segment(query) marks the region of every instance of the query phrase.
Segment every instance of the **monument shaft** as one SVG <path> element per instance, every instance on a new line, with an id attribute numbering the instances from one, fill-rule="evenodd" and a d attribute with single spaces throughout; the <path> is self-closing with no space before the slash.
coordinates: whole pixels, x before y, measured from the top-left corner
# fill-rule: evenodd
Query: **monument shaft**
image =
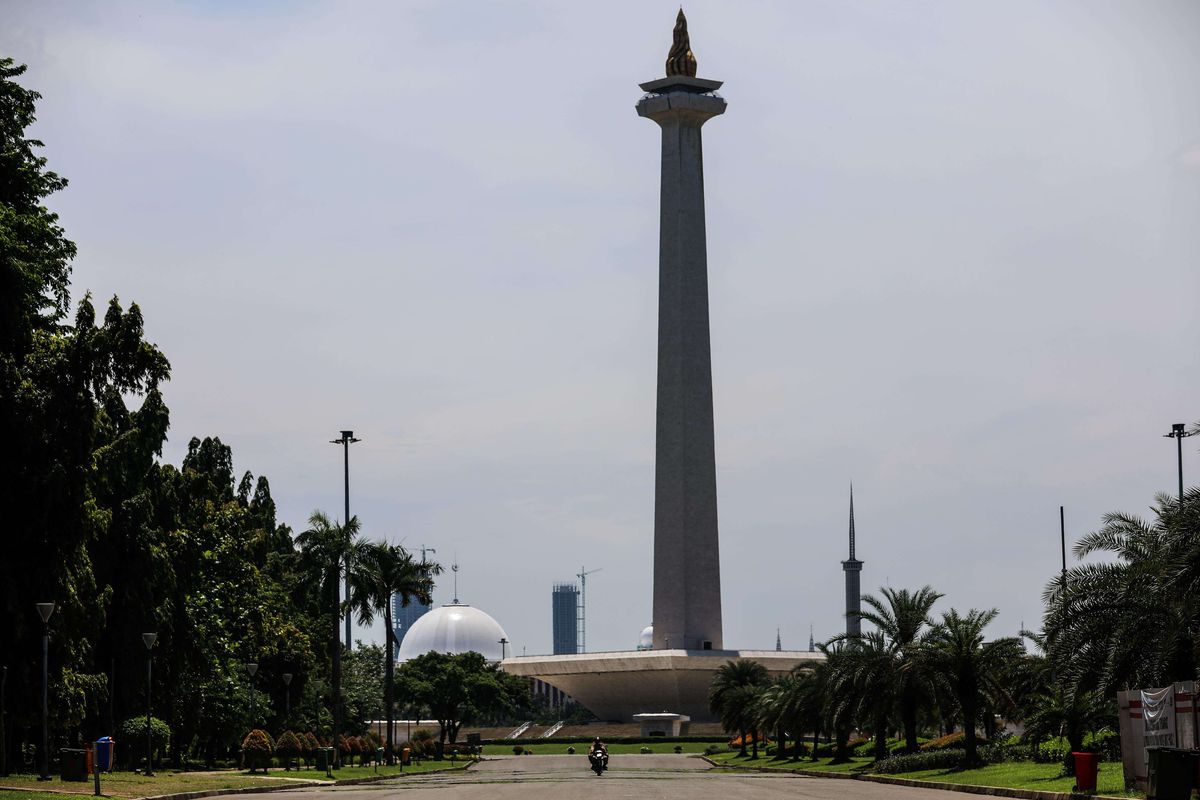
<path id="1" fill-rule="evenodd" d="M 725 112 L 725 101 L 710 92 L 721 84 L 680 75 L 643 85 L 650 93 L 638 104 L 638 113 L 659 123 L 662 133 L 660 220 L 660 256 L 654 551 L 653 645 L 655 649 L 723 649 L 722 632 L 711 366 L 701 125 L 711 117 Z"/>

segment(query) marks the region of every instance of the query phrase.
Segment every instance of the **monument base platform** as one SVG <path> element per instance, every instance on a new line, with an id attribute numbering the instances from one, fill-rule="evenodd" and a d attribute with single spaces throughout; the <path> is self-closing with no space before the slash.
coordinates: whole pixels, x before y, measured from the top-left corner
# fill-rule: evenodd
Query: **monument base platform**
<path id="1" fill-rule="evenodd" d="M 502 669 L 513 675 L 538 679 L 561 690 L 604 721 L 631 722 L 637 714 L 663 712 L 685 715 L 695 722 L 716 721 L 708 706 L 709 689 L 716 671 L 725 663 L 739 659 L 749 659 L 764 664 L 772 678 L 782 676 L 799 664 L 820 662 L 825 658 L 820 652 L 760 650 L 645 650 L 601 653 L 510 657 L 501 663 Z"/>

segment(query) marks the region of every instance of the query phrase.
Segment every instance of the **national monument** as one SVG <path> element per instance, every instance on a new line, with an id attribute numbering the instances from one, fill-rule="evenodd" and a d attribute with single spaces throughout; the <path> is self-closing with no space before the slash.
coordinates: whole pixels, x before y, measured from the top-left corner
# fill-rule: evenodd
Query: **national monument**
<path id="1" fill-rule="evenodd" d="M 697 62 L 690 46 L 686 17 L 680 9 L 664 77 L 640 84 L 645 94 L 636 106 L 637 114 L 658 123 L 661 133 L 659 284 L 652 642 L 651 649 L 626 652 L 512 657 L 502 663 L 508 672 L 541 680 L 567 693 L 602 719 L 627 721 L 637 714 L 670 711 L 698 721 L 712 719 L 707 697 L 713 674 L 724 662 L 741 657 L 762 662 L 773 675 L 783 674 L 802 661 L 822 658 L 818 653 L 769 650 L 725 651 L 722 626 L 702 144 L 701 129 L 706 121 L 725 112 L 727 102 L 715 92 L 723 83 L 696 77 Z"/>

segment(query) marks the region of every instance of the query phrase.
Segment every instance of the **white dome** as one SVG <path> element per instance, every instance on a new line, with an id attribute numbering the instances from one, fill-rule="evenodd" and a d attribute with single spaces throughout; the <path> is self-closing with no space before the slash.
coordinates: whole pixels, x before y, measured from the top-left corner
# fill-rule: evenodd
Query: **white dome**
<path id="1" fill-rule="evenodd" d="M 499 640 L 509 638 L 498 622 L 482 610 L 465 605 L 451 604 L 433 610 L 425 614 L 412 624 L 400 645 L 398 662 L 403 662 L 432 651 L 455 654 L 473 651 L 481 653 L 490 661 L 500 661 L 502 657 L 502 646 Z"/>
<path id="2" fill-rule="evenodd" d="M 653 626 L 651 625 L 645 627 L 641 632 L 637 649 L 640 650 L 648 650 L 653 649 Z"/>

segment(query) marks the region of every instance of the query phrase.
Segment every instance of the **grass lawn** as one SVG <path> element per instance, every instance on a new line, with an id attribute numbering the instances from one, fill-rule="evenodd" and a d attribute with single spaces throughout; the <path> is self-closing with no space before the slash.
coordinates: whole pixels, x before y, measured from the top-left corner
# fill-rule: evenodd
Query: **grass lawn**
<path id="1" fill-rule="evenodd" d="M 326 781 L 324 772 L 313 769 L 286 772 L 281 768 L 274 768 L 266 776 L 259 773 L 253 775 L 240 771 L 200 772 L 181 772 L 161 771 L 151 778 L 125 771 L 101 775 L 101 790 L 104 796 L 130 799 L 182 792 L 267 786 L 290 785 L 296 780 Z M 64 800 L 61 791 L 90 796 L 93 792 L 93 782 L 63 782 L 56 778 L 47 784 L 38 782 L 35 775 L 14 775 L 7 778 L 0 778 L 0 785 L 17 791 L 0 790 L 0 800 L 13 800 L 31 798 L 38 800 Z M 468 761 L 461 759 L 457 763 L 429 760 L 403 768 L 379 766 L 377 771 L 371 766 L 343 767 L 333 772 L 335 781 L 371 777 L 416 774 L 445 770 L 465 766 Z M 56 792 L 36 791 L 48 787 Z"/>
<path id="2" fill-rule="evenodd" d="M 668 741 L 643 744 L 607 744 L 610 755 L 625 754 L 638 754 L 643 746 L 648 747 L 654 754 L 673 754 L 676 746 L 681 746 L 683 754 L 694 754 L 701 753 L 712 743 L 696 742 L 677 742 Z M 591 741 L 569 744 L 563 743 L 533 744 L 523 746 L 536 755 L 566 755 L 568 746 L 575 746 L 576 754 L 586 755 Z M 482 748 L 484 756 L 513 755 L 512 745 L 488 744 Z"/>
<path id="3" fill-rule="evenodd" d="M 938 769 L 899 774 L 894 777 L 930 781 L 1029 789 L 1060 792 L 1071 792 L 1074 785 L 1074 777 L 1059 777 L 1060 765 L 1018 762 L 998 764 L 970 770 L 954 770 Z M 1125 792 L 1122 765 L 1118 762 L 1102 762 L 1098 767 L 1097 794 L 1114 796 L 1143 797 L 1141 792 Z"/>
<path id="4" fill-rule="evenodd" d="M 827 772 L 838 772 L 865 771 L 874 761 L 869 758 L 854 758 L 847 762 L 833 765 L 830 758 L 822 758 L 815 762 L 804 757 L 797 761 L 792 761 L 788 758 L 778 759 L 765 755 L 761 749 L 758 759 L 740 757 L 737 750 L 715 754 L 709 757 L 719 764 L 734 767 L 746 767 Z"/>

